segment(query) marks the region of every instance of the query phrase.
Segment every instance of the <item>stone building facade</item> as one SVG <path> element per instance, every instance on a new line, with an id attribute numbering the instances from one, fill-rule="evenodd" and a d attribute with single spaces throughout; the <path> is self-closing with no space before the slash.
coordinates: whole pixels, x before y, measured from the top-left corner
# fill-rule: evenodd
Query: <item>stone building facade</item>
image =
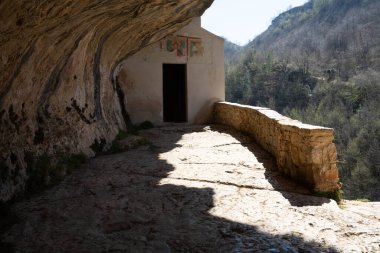
<path id="1" fill-rule="evenodd" d="M 191 23 L 176 33 L 165 38 L 141 50 L 124 61 L 118 74 L 118 81 L 125 95 L 125 102 L 127 111 L 133 123 L 137 123 L 148 120 L 156 124 L 164 122 L 206 123 L 210 121 L 214 102 L 225 100 L 224 61 L 224 40 L 202 28 L 200 18 L 195 18 Z"/>

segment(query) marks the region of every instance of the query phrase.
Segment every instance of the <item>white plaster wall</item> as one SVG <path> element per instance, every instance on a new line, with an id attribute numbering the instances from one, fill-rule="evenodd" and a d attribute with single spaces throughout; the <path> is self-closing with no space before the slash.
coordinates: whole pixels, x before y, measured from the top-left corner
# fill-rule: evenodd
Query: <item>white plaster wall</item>
<path id="1" fill-rule="evenodd" d="M 179 57 L 172 53 L 162 50 L 159 43 L 153 44 L 140 51 L 125 61 L 119 75 L 119 80 L 122 88 L 125 94 L 126 101 L 126 108 L 131 118 L 132 122 L 137 123 L 147 120 L 157 124 L 163 122 L 163 87 L 162 64 L 166 63 L 179 64 L 187 64 L 187 79 L 188 123 L 205 123 L 210 121 L 212 113 L 212 106 L 215 101 L 225 101 L 224 60 L 224 40 L 200 27 L 200 21 L 199 18 L 175 34 L 180 35 L 201 38 L 204 51 L 203 56 L 187 56 Z"/>

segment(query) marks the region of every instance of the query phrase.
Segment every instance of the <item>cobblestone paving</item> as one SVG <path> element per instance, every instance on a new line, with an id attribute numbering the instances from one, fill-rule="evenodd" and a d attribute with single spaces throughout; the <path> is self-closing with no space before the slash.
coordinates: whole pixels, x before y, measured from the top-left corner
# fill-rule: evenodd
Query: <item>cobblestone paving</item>
<path id="1" fill-rule="evenodd" d="M 94 158 L 60 184 L 40 196 L 15 204 L 11 209 L 20 218 L 20 222 L 3 234 L 3 241 L 14 246 L 15 252 L 210 252 L 380 252 L 380 203 L 345 202 L 345 208 L 341 208 L 332 200 L 310 196 L 307 190 L 282 177 L 276 171 L 276 166 L 272 157 L 262 150 L 249 138 L 230 129 L 218 126 L 201 126 L 173 125 L 144 131 L 140 135 L 149 140 L 151 144 L 119 154 Z"/>

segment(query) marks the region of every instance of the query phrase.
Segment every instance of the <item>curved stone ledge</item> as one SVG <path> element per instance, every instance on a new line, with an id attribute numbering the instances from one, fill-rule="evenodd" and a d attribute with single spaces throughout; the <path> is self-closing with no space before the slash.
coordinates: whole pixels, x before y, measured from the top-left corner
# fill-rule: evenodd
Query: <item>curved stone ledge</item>
<path id="1" fill-rule="evenodd" d="M 277 163 L 280 171 L 295 180 L 307 185 L 315 192 L 334 192 L 340 188 L 337 166 L 336 167 L 337 155 L 336 148 L 334 142 L 333 129 L 305 124 L 282 115 L 277 112 L 267 108 L 248 106 L 225 102 L 215 103 L 214 112 L 214 123 L 227 125 L 250 135 L 266 150 L 276 157 Z"/>

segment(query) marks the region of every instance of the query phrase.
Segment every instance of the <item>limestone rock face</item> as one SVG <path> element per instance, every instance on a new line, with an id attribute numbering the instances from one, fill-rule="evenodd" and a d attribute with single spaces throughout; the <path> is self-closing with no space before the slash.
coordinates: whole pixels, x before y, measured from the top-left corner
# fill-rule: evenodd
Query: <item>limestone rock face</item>
<path id="1" fill-rule="evenodd" d="M 8 200 L 17 191 L 23 189 L 27 173 L 27 154 L 33 155 L 84 152 L 89 155 L 93 153 L 89 147 L 96 142 L 106 143 L 113 139 L 120 128 L 124 128 L 128 116 L 124 108 L 124 99 L 116 79 L 121 62 L 143 47 L 155 42 L 189 23 L 193 17 L 200 16 L 211 4 L 213 0 L 134 0 L 81 1 L 57 0 L 44 1 L 2 0 L 0 4 L 0 161 L 0 200 Z"/>

